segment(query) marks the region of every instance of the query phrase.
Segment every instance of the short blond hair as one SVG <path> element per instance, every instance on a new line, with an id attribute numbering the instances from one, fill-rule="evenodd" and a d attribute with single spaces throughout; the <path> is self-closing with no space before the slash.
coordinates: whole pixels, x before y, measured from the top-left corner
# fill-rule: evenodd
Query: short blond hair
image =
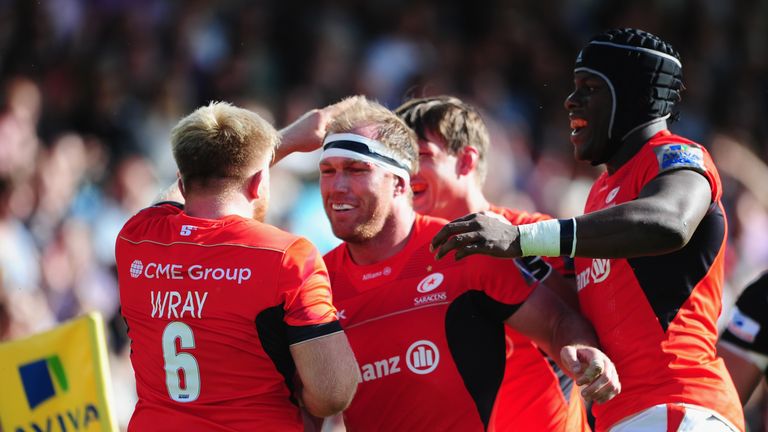
<path id="1" fill-rule="evenodd" d="M 199 108 L 181 120 L 171 131 L 171 147 L 184 185 L 188 190 L 192 185 L 206 187 L 213 181 L 229 180 L 233 183 L 245 180 L 252 172 L 254 165 L 272 157 L 275 149 L 279 142 L 279 135 L 271 125 L 254 112 L 223 102 L 211 102 L 210 104 Z"/>
<path id="2" fill-rule="evenodd" d="M 380 142 L 390 150 L 404 163 L 411 174 L 418 172 L 418 146 L 415 134 L 404 122 L 391 111 L 377 102 L 369 100 L 363 96 L 353 96 L 351 105 L 334 118 L 327 127 L 327 134 L 345 133 L 350 132 L 358 128 L 370 126 L 374 128 L 374 136 L 370 137 Z"/>

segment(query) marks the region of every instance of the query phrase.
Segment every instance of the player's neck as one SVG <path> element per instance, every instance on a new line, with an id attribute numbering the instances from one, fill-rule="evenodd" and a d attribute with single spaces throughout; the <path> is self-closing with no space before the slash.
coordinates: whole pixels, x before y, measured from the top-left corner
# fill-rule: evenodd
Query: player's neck
<path id="1" fill-rule="evenodd" d="M 225 217 L 235 215 L 250 219 L 253 215 L 253 206 L 243 197 L 225 197 L 221 195 L 193 195 L 187 197 L 184 207 L 184 211 L 187 215 L 199 218 L 208 219 L 221 219 Z"/>
<path id="2" fill-rule="evenodd" d="M 412 232 L 415 219 L 415 213 L 411 207 L 400 209 L 399 214 L 393 214 L 385 223 L 383 228 L 377 235 L 370 239 L 362 242 L 348 242 L 347 245 L 350 256 L 355 263 L 359 265 L 371 265 L 385 260 L 395 255 L 404 249 L 410 238 Z"/>
<path id="3" fill-rule="evenodd" d="M 490 204 L 485 197 L 478 185 L 472 185 L 465 193 L 442 206 L 439 210 L 434 212 L 432 215 L 449 220 L 453 220 L 471 213 L 486 211 L 490 209 Z"/>
<path id="4" fill-rule="evenodd" d="M 641 149 L 643 145 L 660 131 L 667 129 L 667 121 L 663 118 L 659 118 L 631 132 L 622 140 L 621 147 L 606 165 L 609 173 L 612 174 L 628 161 Z"/>

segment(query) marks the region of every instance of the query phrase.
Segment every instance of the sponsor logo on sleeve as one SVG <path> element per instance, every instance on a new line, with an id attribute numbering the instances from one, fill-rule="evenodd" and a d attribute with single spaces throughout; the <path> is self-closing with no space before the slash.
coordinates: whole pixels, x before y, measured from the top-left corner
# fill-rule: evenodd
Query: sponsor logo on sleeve
<path id="1" fill-rule="evenodd" d="M 727 328 L 733 334 L 740 339 L 746 342 L 753 343 L 761 328 L 759 323 L 739 310 L 738 307 L 734 307 L 733 314 Z"/>
<path id="2" fill-rule="evenodd" d="M 683 144 L 668 144 L 654 148 L 659 165 L 659 172 L 663 172 L 668 170 L 682 168 L 689 168 L 700 171 L 706 171 L 702 149 L 694 146 Z"/>

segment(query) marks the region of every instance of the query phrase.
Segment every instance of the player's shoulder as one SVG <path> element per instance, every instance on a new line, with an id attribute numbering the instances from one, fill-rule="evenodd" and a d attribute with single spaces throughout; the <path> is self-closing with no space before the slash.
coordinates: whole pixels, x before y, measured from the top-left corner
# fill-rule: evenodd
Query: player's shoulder
<path id="1" fill-rule="evenodd" d="M 648 154 L 648 158 L 654 161 L 658 166 L 659 172 L 663 172 L 676 169 L 691 169 L 703 172 L 707 171 L 710 157 L 706 149 L 700 144 L 679 135 L 668 133 L 659 133 L 649 140 L 645 146 L 645 150 Z"/>
<path id="2" fill-rule="evenodd" d="M 155 217 L 161 217 L 179 214 L 183 212 L 184 206 L 182 203 L 170 201 L 165 201 L 156 203 L 137 212 L 130 220 L 140 220 Z"/>
<path id="3" fill-rule="evenodd" d="M 272 225 L 252 220 L 244 220 L 244 224 L 237 231 L 232 233 L 240 237 L 248 240 L 253 246 L 285 252 L 289 249 L 304 248 L 314 249 L 314 245 L 307 239 L 301 236 L 291 233 Z"/>
<path id="4" fill-rule="evenodd" d="M 176 202 L 161 202 L 152 205 L 141 210 L 128 219 L 121 230 L 120 237 L 129 237 L 139 231 L 144 232 L 148 225 L 152 225 L 160 219 L 180 214 L 183 210 L 183 204 Z"/>
<path id="5" fill-rule="evenodd" d="M 544 213 L 534 212 L 528 212 L 523 210 L 497 206 L 495 205 L 491 205 L 490 211 L 498 214 L 502 216 L 514 225 L 527 224 L 552 219 L 553 217 Z"/>
<path id="6" fill-rule="evenodd" d="M 347 246 L 346 242 L 342 242 L 342 243 L 338 245 L 326 253 L 323 257 L 323 259 L 326 263 L 326 264 L 330 269 L 332 263 L 338 263 L 342 262 Z"/>
<path id="7" fill-rule="evenodd" d="M 421 214 L 416 214 L 414 225 L 413 235 L 419 238 L 424 238 L 429 237 L 429 241 L 441 229 L 451 221 L 445 219 Z"/>

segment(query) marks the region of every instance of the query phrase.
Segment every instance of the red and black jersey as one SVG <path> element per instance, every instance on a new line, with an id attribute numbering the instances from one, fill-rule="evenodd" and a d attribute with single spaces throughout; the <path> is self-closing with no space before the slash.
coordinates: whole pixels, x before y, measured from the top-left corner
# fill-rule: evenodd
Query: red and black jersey
<path id="1" fill-rule="evenodd" d="M 515 261 L 474 256 L 456 262 L 452 256 L 436 262 L 429 248 L 430 240 L 447 221 L 418 215 L 405 248 L 394 256 L 371 265 L 356 265 L 350 257 L 345 243 L 325 255 L 334 290 L 334 302 L 359 364 L 362 379 L 351 405 L 345 412 L 345 423 L 350 431 L 456 430 L 466 431 L 494 429 L 493 420 L 504 409 L 498 406 L 506 360 L 504 322 L 529 296 L 537 282 L 518 268 Z"/>
<path id="2" fill-rule="evenodd" d="M 600 259 L 576 258 L 575 262 L 581 310 L 593 325 L 605 352 L 615 363 L 622 385 L 622 392 L 608 403 L 594 405 L 598 430 L 605 430 L 620 420 L 651 406 L 666 403 L 687 403 L 715 410 L 743 431 L 744 425 L 743 415 L 738 396 L 722 360 L 716 354 L 715 346 L 717 335 L 716 321 L 721 311 L 724 251 L 726 242 L 727 222 L 721 201 L 721 186 L 718 173 L 707 151 L 699 145 L 667 131 L 662 131 L 645 144 L 639 152 L 613 174 L 603 173 L 592 186 L 584 213 L 590 213 L 637 198 L 642 188 L 659 174 L 672 170 L 689 169 L 701 173 L 710 183 L 712 204 L 687 245 L 678 251 L 662 255 L 623 259 Z"/>
<path id="3" fill-rule="evenodd" d="M 721 338 L 736 348 L 768 377 L 768 271 L 746 287 L 739 297 L 733 310 L 728 325 Z"/>
<path id="4" fill-rule="evenodd" d="M 213 220 L 190 217 L 178 205 L 162 204 L 141 211 L 127 222 L 116 240 L 116 256 L 122 313 L 128 326 L 131 343 L 131 361 L 135 372 L 138 400 L 128 430 L 200 430 L 215 431 L 276 430 L 304 430 L 299 409 L 291 400 L 295 366 L 289 351 L 289 345 L 342 330 L 335 316 L 326 266 L 312 243 L 271 226 L 237 216 Z"/>

